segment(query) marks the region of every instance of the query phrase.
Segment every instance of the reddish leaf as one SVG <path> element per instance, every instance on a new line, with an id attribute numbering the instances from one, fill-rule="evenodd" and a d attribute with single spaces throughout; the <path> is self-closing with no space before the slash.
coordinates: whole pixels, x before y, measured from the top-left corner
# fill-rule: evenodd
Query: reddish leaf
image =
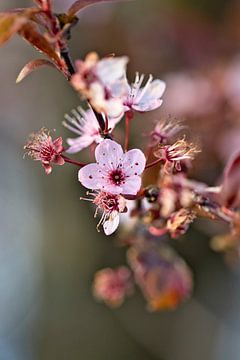
<path id="1" fill-rule="evenodd" d="M 236 152 L 231 158 L 225 168 L 224 173 L 224 177 L 222 187 L 221 197 L 224 205 L 228 207 L 233 207 L 240 206 L 240 152 Z"/>
<path id="2" fill-rule="evenodd" d="M 16 80 L 16 83 L 20 83 L 24 78 L 34 71 L 42 67 L 47 66 L 55 67 L 55 65 L 51 62 L 45 59 L 35 59 L 26 64 L 20 72 Z"/>
<path id="3" fill-rule="evenodd" d="M 78 12 L 84 8 L 88 6 L 89 6 L 100 3 L 107 2 L 111 2 L 120 1 L 118 0 L 76 0 L 69 9 L 68 12 L 68 14 L 70 17 L 75 15 Z"/>
<path id="4" fill-rule="evenodd" d="M 45 54 L 59 66 L 62 66 L 62 61 L 59 55 L 56 51 L 53 46 L 41 33 L 38 28 L 36 24 L 32 22 L 27 22 L 29 23 L 25 24 L 19 32 L 20 35 L 31 44 L 39 51 Z"/>
<path id="5" fill-rule="evenodd" d="M 15 34 L 20 30 L 27 21 L 28 20 L 26 16 L 21 14 L 11 13 L 1 13 L 0 16 L 0 45 L 1 45 L 6 42 Z"/>

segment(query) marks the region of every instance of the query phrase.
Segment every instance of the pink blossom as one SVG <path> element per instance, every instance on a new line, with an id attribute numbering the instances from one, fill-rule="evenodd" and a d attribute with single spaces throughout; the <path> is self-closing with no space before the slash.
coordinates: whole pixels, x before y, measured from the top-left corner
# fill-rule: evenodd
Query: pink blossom
<path id="1" fill-rule="evenodd" d="M 77 110 L 72 110 L 72 115 L 65 115 L 66 121 L 62 124 L 70 130 L 79 136 L 75 138 L 68 138 L 67 142 L 70 146 L 67 151 L 69 153 L 74 153 L 78 152 L 92 144 L 93 142 L 100 143 L 102 140 L 101 131 L 99 128 L 99 124 L 95 115 L 92 109 L 85 111 L 80 107 L 78 107 Z M 113 130 L 116 124 L 120 121 L 121 117 L 116 118 L 108 118 L 109 126 L 109 133 Z"/>
<path id="2" fill-rule="evenodd" d="M 95 156 L 97 163 L 88 164 L 79 170 L 79 181 L 87 188 L 93 190 L 102 190 L 114 194 L 136 195 L 141 186 L 141 175 L 145 168 L 146 160 L 142 151 L 138 149 L 133 149 L 125 153 L 123 151 L 121 146 L 114 141 L 107 139 L 101 142 L 96 148 L 95 152 Z"/>
<path id="3" fill-rule="evenodd" d="M 65 162 L 64 158 L 61 155 L 64 150 L 62 143 L 62 138 L 60 137 L 53 141 L 46 128 L 42 128 L 39 132 L 31 134 L 27 143 L 23 148 L 27 150 L 27 154 L 35 160 L 41 161 L 42 165 L 44 168 L 47 175 L 52 172 L 52 163 L 59 165 L 63 165 Z"/>
<path id="4" fill-rule="evenodd" d="M 111 194 L 103 191 L 98 191 L 91 193 L 87 193 L 93 196 L 93 199 L 87 198 L 82 198 L 83 200 L 87 200 L 93 202 L 97 207 L 95 213 L 95 218 L 98 214 L 99 209 L 102 213 L 100 220 L 97 226 L 97 230 L 101 224 L 103 228 L 106 235 L 110 235 L 115 232 L 119 224 L 119 213 L 127 212 L 126 201 L 123 196 L 115 194 Z"/>
<path id="5" fill-rule="evenodd" d="M 133 291 L 133 285 L 131 279 L 131 274 L 128 268 L 123 265 L 115 270 L 108 268 L 98 271 L 95 275 L 93 286 L 93 290 L 95 297 L 99 300 L 104 301 L 108 305 L 115 307 L 120 306 L 124 300 L 127 295 L 131 295 Z"/>
<path id="6" fill-rule="evenodd" d="M 107 57 L 99 60 L 97 53 L 91 53 L 86 56 L 85 61 L 79 60 L 76 63 L 76 73 L 72 76 L 71 81 L 72 86 L 90 101 L 91 105 L 99 112 L 103 112 L 109 116 L 116 117 L 123 113 L 123 104 L 120 96 L 123 95 L 124 87 L 124 79 L 128 58 L 124 56 L 120 57 Z"/>
<path id="7" fill-rule="evenodd" d="M 158 144 L 163 144 L 167 143 L 171 139 L 178 133 L 186 127 L 183 125 L 178 121 L 170 119 L 164 119 L 162 120 L 157 122 L 154 129 L 150 134 L 151 138 L 151 145 L 154 146 Z"/>
<path id="8" fill-rule="evenodd" d="M 162 102 L 161 98 L 165 90 L 166 86 L 165 82 L 158 79 L 154 80 L 153 79 L 152 75 L 150 75 L 148 80 L 142 89 L 141 86 L 144 80 L 144 75 L 139 76 L 136 72 L 135 82 L 130 86 L 126 81 L 127 92 L 127 96 L 124 97 L 125 112 L 130 111 L 134 111 L 144 112 L 154 110 L 161 106 Z"/>

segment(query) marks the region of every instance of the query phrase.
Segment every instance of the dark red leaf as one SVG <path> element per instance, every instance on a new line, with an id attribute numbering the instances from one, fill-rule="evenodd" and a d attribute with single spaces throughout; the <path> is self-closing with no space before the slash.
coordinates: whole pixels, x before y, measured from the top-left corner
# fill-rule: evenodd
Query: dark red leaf
<path id="1" fill-rule="evenodd" d="M 69 9 L 68 12 L 68 14 L 70 17 L 73 16 L 81 10 L 88 6 L 89 6 L 100 3 L 109 2 L 122 1 L 120 0 L 76 0 Z"/>
<path id="2" fill-rule="evenodd" d="M 0 16 L 0 45 L 4 44 L 6 42 L 15 34 L 19 31 L 28 20 L 28 19 L 25 15 L 13 13 L 1 13 Z"/>
<path id="3" fill-rule="evenodd" d="M 47 66 L 55 67 L 55 65 L 51 62 L 49 60 L 43 59 L 35 59 L 26 64 L 20 72 L 16 80 L 16 83 L 20 83 L 24 78 L 34 71 L 42 67 Z"/>

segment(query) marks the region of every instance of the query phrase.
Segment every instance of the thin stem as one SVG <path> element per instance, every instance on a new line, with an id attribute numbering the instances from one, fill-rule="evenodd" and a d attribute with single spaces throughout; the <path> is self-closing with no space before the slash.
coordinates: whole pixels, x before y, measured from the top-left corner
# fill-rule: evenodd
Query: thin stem
<path id="1" fill-rule="evenodd" d="M 68 70 L 71 76 L 72 75 L 75 73 L 75 69 L 71 58 L 69 52 L 69 50 L 67 49 L 65 49 L 61 51 L 61 56 L 64 60 L 67 66 Z"/>
<path id="2" fill-rule="evenodd" d="M 76 165 L 80 167 L 83 167 L 88 164 L 80 162 L 79 162 L 69 158 L 63 155 L 61 155 L 62 157 L 65 161 L 66 162 L 71 164 Z"/>
<path id="3" fill-rule="evenodd" d="M 162 161 L 162 158 L 160 158 L 150 163 L 145 166 L 145 169 L 147 169 L 153 166 L 154 166 Z"/>
<path id="4" fill-rule="evenodd" d="M 130 122 L 133 117 L 133 114 L 131 112 L 127 112 L 126 114 L 125 121 L 125 143 L 124 147 L 125 151 L 128 151 L 129 142 L 130 130 Z"/>

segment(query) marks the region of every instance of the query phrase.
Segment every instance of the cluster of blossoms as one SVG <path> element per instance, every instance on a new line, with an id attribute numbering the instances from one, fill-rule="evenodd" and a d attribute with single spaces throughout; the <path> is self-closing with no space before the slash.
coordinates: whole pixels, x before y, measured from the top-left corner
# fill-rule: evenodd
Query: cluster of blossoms
<path id="1" fill-rule="evenodd" d="M 74 66 L 71 62 L 66 46 L 66 38 L 70 34 L 62 29 L 69 30 L 73 24 L 74 14 L 80 9 L 78 0 L 69 10 L 63 26 L 59 19 L 63 19 L 52 12 L 50 1 L 39 0 L 37 11 L 50 22 L 46 28 L 47 34 L 40 34 L 46 42 L 51 35 L 51 45 L 55 41 L 53 49 L 58 56 L 57 68 L 65 75 L 85 105 L 65 116 L 64 126 L 77 136 L 67 138 L 65 148 L 61 136 L 54 141 L 46 129 L 42 129 L 37 133 L 31 135 L 25 147 L 29 156 L 41 163 L 47 175 L 51 173 L 54 164 L 61 165 L 68 163 L 78 167 L 78 179 L 81 185 L 88 190 L 86 199 L 95 206 L 95 217 L 99 216 L 97 230 L 101 225 L 106 236 L 113 234 L 120 225 L 122 231 L 121 242 L 127 249 L 127 261 L 129 268 L 123 266 L 115 270 L 107 268 L 96 273 L 93 287 L 96 298 L 112 306 L 120 306 L 125 298 L 133 293 L 134 283 L 138 285 L 147 301 L 149 310 L 173 309 L 190 296 L 192 291 L 192 273 L 185 261 L 171 248 L 168 239 L 176 239 L 185 234 L 193 221 L 199 217 L 205 217 L 212 220 L 219 219 L 228 223 L 230 227 L 230 234 L 212 239 L 212 246 L 218 250 L 229 248 L 239 251 L 240 237 L 240 193 L 239 189 L 240 177 L 240 156 L 238 152 L 226 167 L 221 185 L 214 187 L 189 179 L 189 172 L 192 162 L 199 153 L 198 147 L 187 140 L 182 131 L 186 128 L 181 123 L 169 119 L 159 120 L 149 135 L 146 149 L 129 149 L 130 127 L 136 112 L 140 114 L 158 109 L 161 105 L 166 83 L 159 79 L 154 79 L 151 74 L 146 81 L 144 76 L 137 73 L 133 84 L 127 81 L 127 56 L 109 56 L 102 59 L 94 52 L 87 55 L 84 60 L 77 60 Z M 69 155 L 90 147 L 95 150 L 95 162 L 85 163 L 71 159 Z M 114 130 L 117 125 L 121 126 L 121 122 L 125 123 L 124 141 L 122 145 L 114 137 Z M 34 68 L 28 65 L 21 74 L 22 78 Z"/>

